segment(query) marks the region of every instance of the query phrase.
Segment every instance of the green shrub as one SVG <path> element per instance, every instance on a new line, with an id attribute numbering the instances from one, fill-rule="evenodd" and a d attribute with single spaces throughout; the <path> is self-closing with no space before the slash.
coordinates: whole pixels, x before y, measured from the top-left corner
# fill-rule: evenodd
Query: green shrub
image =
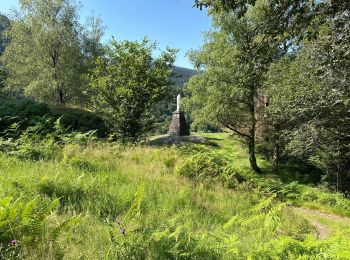
<path id="1" fill-rule="evenodd" d="M 48 114 L 50 114 L 50 110 L 48 106 L 48 105 L 41 103 L 28 99 L 18 99 L 7 97 L 0 97 L 0 117 L 10 116 L 13 117 L 17 116 L 23 119 L 26 118 L 37 116 L 44 116 Z"/>
<path id="2" fill-rule="evenodd" d="M 60 139 L 59 135 L 65 134 L 66 139 L 77 137 L 77 131 L 84 134 L 88 132 L 90 136 L 93 130 L 93 135 L 99 137 L 106 137 L 108 133 L 106 126 L 101 118 L 95 114 L 87 110 L 76 108 L 62 107 L 53 107 L 50 109 L 48 105 L 40 103 L 27 99 L 18 99 L 7 97 L 0 97 L 0 137 L 18 139 L 22 137 L 22 135 L 29 135 L 31 139 L 45 139 L 49 135 L 54 138 Z M 72 133 L 72 137 L 68 135 Z"/>
<path id="3" fill-rule="evenodd" d="M 283 233 L 287 222 L 289 231 L 298 230 L 300 235 L 306 236 L 312 234 L 313 230 L 308 223 L 305 227 L 305 222 L 296 221 L 290 222 L 290 217 L 293 216 L 286 217 L 285 205 L 280 203 L 276 203 L 275 199 L 276 195 L 274 195 L 267 198 L 262 199 L 257 205 L 231 218 L 224 226 L 223 239 L 222 243 L 226 248 L 225 252 L 230 252 L 234 254 L 227 254 L 227 259 L 239 259 L 243 256 L 247 259 L 287 259 L 289 258 L 268 257 L 274 255 L 274 252 L 267 252 L 266 255 L 260 251 L 261 246 L 274 242 L 277 234 L 283 237 Z"/>
<path id="4" fill-rule="evenodd" d="M 78 108 L 60 107 L 52 107 L 52 112 L 55 117 L 59 119 L 58 123 L 61 128 L 71 131 L 80 132 L 84 133 L 92 130 L 96 130 L 97 137 L 106 137 L 108 133 L 108 130 L 102 118 L 91 112 L 90 111 Z"/>
<path id="5" fill-rule="evenodd" d="M 51 202 L 38 198 L 32 200 L 28 202 L 23 202 L 19 200 L 15 201 L 9 198 L 5 198 L 0 201 L 0 221 L 1 225 L 0 234 L 0 243 L 4 245 L 8 243 L 13 239 L 17 239 L 22 238 L 23 242 L 30 242 L 38 240 L 43 231 L 44 221 L 47 216 L 58 207 L 59 201 L 57 200 Z"/>
<path id="6" fill-rule="evenodd" d="M 169 171 L 173 171 L 173 170 L 175 167 L 176 163 L 176 159 L 177 159 L 175 155 L 167 157 L 166 156 L 163 160 L 163 161 L 165 165 Z"/>
<path id="7" fill-rule="evenodd" d="M 63 152 L 63 162 L 68 165 L 72 166 L 73 168 L 78 169 L 83 171 L 92 172 L 96 171 L 98 168 L 98 163 L 93 160 L 85 155 L 81 153 L 80 148 L 81 148 L 79 145 L 75 144 L 69 144 L 64 147 Z"/>
<path id="8" fill-rule="evenodd" d="M 52 181 L 48 180 L 42 180 L 38 185 L 38 190 L 40 194 L 45 195 L 53 199 L 60 198 L 60 205 L 61 209 L 69 206 L 74 205 L 74 210 L 81 213 L 83 200 L 87 198 L 88 187 L 84 187 L 79 184 L 81 183 L 75 182 L 73 183 L 65 181 L 59 180 Z"/>
<path id="9" fill-rule="evenodd" d="M 280 195 L 281 193 L 284 198 L 295 200 L 300 198 L 302 191 L 302 187 L 297 181 L 293 181 L 295 182 L 292 182 L 283 186 L 283 187 L 280 191 Z"/>
<path id="10" fill-rule="evenodd" d="M 86 158 L 78 156 L 72 156 L 74 157 L 67 158 L 66 157 L 65 162 L 77 169 L 78 169 L 90 172 L 96 171 L 98 167 L 98 165 L 92 162 Z"/>
<path id="11" fill-rule="evenodd" d="M 9 155 L 13 155 L 21 159 L 32 160 L 36 161 L 43 160 L 48 160 L 60 157 L 61 153 L 61 147 L 52 139 L 50 139 L 39 141 L 30 140 L 30 138 L 22 138 L 17 141 L 17 147 L 11 151 L 8 152 Z"/>
<path id="12" fill-rule="evenodd" d="M 254 177 L 247 173 L 242 172 L 244 171 L 238 171 L 233 165 L 229 165 L 227 166 L 226 166 L 221 176 L 221 181 L 229 188 L 233 188 L 233 189 L 237 188 L 237 186 L 243 183 L 249 182 L 253 183 L 253 179 Z"/>
<path id="13" fill-rule="evenodd" d="M 37 125 L 39 123 L 43 123 L 47 120 L 46 116 L 50 113 L 48 106 L 44 104 L 25 99 L 20 99 L 6 98 L 0 97 L 0 136 L 7 138 L 19 138 L 23 131 L 30 127 Z"/>
<path id="14" fill-rule="evenodd" d="M 229 163 L 228 159 L 223 154 L 215 152 L 200 152 L 185 160 L 176 170 L 177 173 L 188 178 L 197 180 L 209 178 L 216 178 L 221 176 L 225 171 L 226 167 L 228 167 Z"/>
<path id="15" fill-rule="evenodd" d="M 305 242 L 296 240 L 292 238 L 288 237 L 282 237 L 276 240 L 273 240 L 266 244 L 263 249 L 253 253 L 251 258 L 262 259 L 288 259 L 292 260 L 297 259 L 331 259 L 326 257 L 327 255 L 325 252 L 327 248 L 326 243 L 321 243 L 314 238 L 315 237 L 310 236 Z"/>
<path id="16" fill-rule="evenodd" d="M 331 208 L 333 212 L 346 216 L 350 216 L 350 200 L 346 198 L 344 194 L 338 193 L 332 193 L 326 190 L 319 188 L 309 188 L 301 194 L 300 200 L 303 202 L 310 203 L 315 203 L 322 206 L 323 207 L 328 208 L 326 207 Z"/>
<path id="17" fill-rule="evenodd" d="M 193 180 L 200 181 L 207 179 L 215 179 L 219 181 L 229 188 L 235 189 L 244 187 L 248 185 L 251 188 L 264 186 L 263 181 L 262 183 L 263 178 L 258 178 L 250 172 L 239 170 L 235 166 L 231 160 L 224 154 L 213 151 L 209 152 L 200 152 L 187 158 L 183 163 L 176 168 L 176 173 L 183 176 L 187 177 Z M 265 184 L 267 188 L 270 192 L 270 188 L 269 184 Z"/>
<path id="18" fill-rule="evenodd" d="M 94 130 L 84 133 L 79 132 L 63 133 L 58 135 L 57 138 L 64 144 L 73 144 L 86 145 L 95 141 L 97 141 L 96 131 L 92 131 Z"/>

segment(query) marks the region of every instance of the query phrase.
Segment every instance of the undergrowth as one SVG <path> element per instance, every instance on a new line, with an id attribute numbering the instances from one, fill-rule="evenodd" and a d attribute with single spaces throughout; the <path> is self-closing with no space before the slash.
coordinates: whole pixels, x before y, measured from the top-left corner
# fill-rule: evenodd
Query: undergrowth
<path id="1" fill-rule="evenodd" d="M 350 227 L 346 226 L 325 240 L 319 240 L 315 229 L 308 220 L 294 212 L 290 204 L 297 206 L 308 203 L 329 212 L 337 210 L 345 216 L 349 210 L 349 201 L 340 195 L 330 193 L 317 187 L 311 187 L 297 183 L 283 183 L 274 178 L 254 175 L 243 167 L 244 163 L 240 158 L 241 148 L 236 147 L 238 153 L 228 153 L 229 146 L 223 141 L 221 148 L 209 150 L 203 146 L 173 147 L 125 146 L 93 140 L 84 142 L 52 142 L 53 148 L 47 151 L 41 150 L 45 156 L 24 159 L 17 154 L 0 152 L 0 193 L 1 201 L 0 212 L 1 258 L 47 259 L 213 259 L 343 259 L 350 257 L 348 251 L 350 244 Z"/>

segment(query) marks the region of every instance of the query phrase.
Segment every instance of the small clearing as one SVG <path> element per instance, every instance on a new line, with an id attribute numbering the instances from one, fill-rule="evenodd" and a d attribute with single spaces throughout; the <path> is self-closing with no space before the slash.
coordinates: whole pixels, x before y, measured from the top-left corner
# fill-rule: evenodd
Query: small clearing
<path id="1" fill-rule="evenodd" d="M 308 219 L 312 225 L 316 228 L 317 232 L 317 235 L 319 239 L 324 240 L 330 237 L 332 228 L 328 226 L 329 225 L 323 222 L 332 222 L 342 224 L 346 224 L 350 225 L 350 218 L 338 216 L 338 215 L 328 213 L 324 213 L 317 210 L 315 210 L 304 208 L 299 208 L 295 207 L 294 210 L 301 215 L 302 215 Z"/>

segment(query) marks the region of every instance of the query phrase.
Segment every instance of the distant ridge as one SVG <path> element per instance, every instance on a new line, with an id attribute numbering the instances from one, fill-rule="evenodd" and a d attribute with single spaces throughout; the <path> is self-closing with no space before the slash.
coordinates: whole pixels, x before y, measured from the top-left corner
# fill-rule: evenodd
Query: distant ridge
<path id="1" fill-rule="evenodd" d="M 7 44 L 8 43 L 6 39 L 5 41 L 5 35 L 4 37 L 3 33 L 10 25 L 10 20 L 4 15 L 0 13 L 0 55 L 1 55 L 5 48 L 5 47 Z"/>
<path id="2" fill-rule="evenodd" d="M 174 67 L 173 72 L 170 79 L 175 85 L 176 86 L 182 88 L 182 86 L 188 82 L 191 77 L 197 74 L 197 71 L 191 69 L 175 66 Z"/>

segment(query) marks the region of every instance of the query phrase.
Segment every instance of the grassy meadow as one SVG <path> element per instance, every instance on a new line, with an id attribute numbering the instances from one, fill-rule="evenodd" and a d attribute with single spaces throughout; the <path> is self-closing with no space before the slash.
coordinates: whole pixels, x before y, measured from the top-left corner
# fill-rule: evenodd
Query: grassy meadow
<path id="1" fill-rule="evenodd" d="M 0 258 L 47 259 L 350 259 L 350 233 L 350 202 L 338 194 L 330 193 L 320 188 L 294 182 L 289 183 L 267 172 L 258 176 L 250 171 L 244 150 L 238 141 L 224 133 L 216 134 L 201 134 L 211 141 L 212 145 L 186 143 L 180 146 L 166 145 L 152 141 L 136 146 L 125 146 L 100 142 L 93 142 L 86 145 L 69 144 L 60 148 L 55 147 L 55 155 L 48 159 L 37 161 L 19 159 L 15 156 L 0 154 L 0 240 L 3 245 L 0 251 Z M 261 166 L 269 163 L 259 159 Z"/>

